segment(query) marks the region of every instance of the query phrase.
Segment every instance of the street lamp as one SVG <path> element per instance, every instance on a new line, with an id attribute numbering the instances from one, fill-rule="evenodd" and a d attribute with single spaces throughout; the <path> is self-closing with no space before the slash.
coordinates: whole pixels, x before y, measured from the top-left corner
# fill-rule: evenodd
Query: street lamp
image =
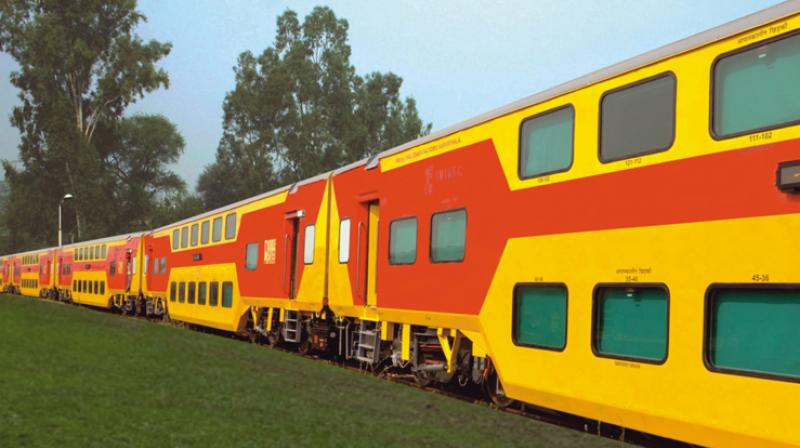
<path id="1" fill-rule="evenodd" d="M 62 246 L 62 205 L 64 201 L 72 199 L 73 197 L 69 192 L 63 196 L 59 203 L 58 210 L 58 242 L 59 250 Z"/>

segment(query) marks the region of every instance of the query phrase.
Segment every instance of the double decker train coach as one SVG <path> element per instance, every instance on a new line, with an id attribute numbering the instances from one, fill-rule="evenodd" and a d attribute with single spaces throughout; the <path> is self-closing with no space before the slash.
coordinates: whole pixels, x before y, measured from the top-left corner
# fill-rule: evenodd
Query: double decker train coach
<path id="1" fill-rule="evenodd" d="M 379 363 L 388 355 L 395 365 L 409 366 L 422 381 L 481 382 L 498 405 L 517 400 L 698 444 L 720 446 L 779 446 L 800 444 L 800 415 L 793 409 L 800 390 L 800 277 L 793 267 L 794 236 L 800 225 L 800 2 L 790 1 L 586 76 L 336 172 L 331 176 L 330 305 L 360 328 L 352 346 L 359 361 Z"/>
<path id="2" fill-rule="evenodd" d="M 168 301 L 169 317 L 174 320 L 254 336 L 265 336 L 275 343 L 281 336 L 287 342 L 300 342 L 300 313 L 313 314 L 322 310 L 326 277 L 325 249 L 327 242 L 328 183 L 326 175 L 314 178 L 171 224 L 147 233 L 144 238 L 145 264 L 143 281 L 146 296 Z"/>
<path id="3" fill-rule="evenodd" d="M 138 232 L 65 245 L 58 253 L 57 268 L 60 273 L 57 283 L 57 289 L 60 297 L 67 301 L 90 306 L 109 309 L 116 309 L 126 313 L 151 314 L 163 314 L 163 303 L 157 304 L 143 299 L 141 258 L 142 233 Z"/>

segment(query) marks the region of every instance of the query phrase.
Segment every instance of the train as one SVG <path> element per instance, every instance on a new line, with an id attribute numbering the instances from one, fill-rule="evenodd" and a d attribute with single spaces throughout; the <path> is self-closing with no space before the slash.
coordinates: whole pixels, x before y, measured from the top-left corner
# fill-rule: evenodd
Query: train
<path id="1" fill-rule="evenodd" d="M 159 228 L 0 257 L 2 290 L 190 324 L 353 361 L 374 370 L 393 369 L 409 372 L 422 384 L 441 383 L 478 386 L 500 407 L 519 401 L 697 445 L 743 447 L 800 446 L 800 273 L 795 268 L 794 232 L 800 223 L 800 1 L 791 0 L 611 66 L 347 166 Z"/>

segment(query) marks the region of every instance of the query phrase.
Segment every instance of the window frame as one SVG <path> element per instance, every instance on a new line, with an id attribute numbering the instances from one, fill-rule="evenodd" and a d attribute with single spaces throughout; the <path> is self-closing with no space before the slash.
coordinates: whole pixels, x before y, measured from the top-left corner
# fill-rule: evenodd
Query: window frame
<path id="1" fill-rule="evenodd" d="M 444 210 L 432 213 L 430 218 L 429 225 L 430 232 L 429 233 L 429 262 L 433 264 L 437 264 L 460 263 L 466 261 L 467 249 L 467 233 L 469 218 L 469 214 L 466 207 L 457 208 Z M 464 210 L 465 217 L 464 246 L 463 256 L 458 260 L 453 260 L 437 261 L 433 259 L 433 240 L 434 234 L 433 221 L 435 216 L 437 215 L 455 212 Z"/>
<path id="2" fill-rule="evenodd" d="M 554 174 L 569 171 L 574 166 L 576 126 L 577 122 L 576 117 L 576 110 L 572 102 L 549 109 L 527 117 L 520 122 L 518 134 L 518 149 L 517 153 L 518 165 L 517 173 L 520 180 L 527 180 Z M 565 109 L 571 109 L 573 121 L 572 132 L 572 140 L 571 151 L 572 155 L 570 163 L 566 168 L 548 171 L 528 176 L 523 176 L 523 160 L 522 156 L 523 146 L 523 140 L 524 136 L 523 131 L 525 123 L 553 113 L 559 112 Z"/>
<path id="3" fill-rule="evenodd" d="M 664 283 L 641 283 L 635 282 L 625 283 L 599 283 L 595 285 L 592 291 L 592 314 L 591 331 L 590 335 L 591 339 L 591 349 L 593 354 L 599 358 L 613 359 L 653 365 L 664 365 L 669 358 L 670 351 L 671 303 L 671 294 L 668 286 Z M 663 359 L 658 360 L 605 353 L 598 351 L 598 319 L 599 315 L 598 300 L 600 290 L 605 288 L 655 288 L 663 290 L 666 294 L 667 305 L 666 310 L 666 332 L 665 336 L 666 342 L 665 350 Z"/>
<path id="4" fill-rule="evenodd" d="M 715 74 L 718 63 L 722 60 L 778 41 L 791 38 L 800 35 L 800 29 L 798 29 L 766 39 L 752 43 L 743 47 L 732 50 L 717 56 L 712 63 L 710 69 L 709 125 L 709 133 L 713 140 L 717 141 L 721 141 L 762 132 L 790 127 L 800 124 L 800 119 L 788 122 L 770 126 L 766 126 L 750 130 L 737 132 L 738 133 L 720 135 L 715 132 L 715 96 L 717 92 L 716 79 Z"/>
<path id="5" fill-rule="evenodd" d="M 704 304 L 703 329 L 702 353 L 703 363 L 706 369 L 711 372 L 724 374 L 771 380 L 800 384 L 800 377 L 793 377 L 762 372 L 756 372 L 719 367 L 712 364 L 709 355 L 711 330 L 714 328 L 711 324 L 713 316 L 713 302 L 715 290 L 747 289 L 751 290 L 756 289 L 761 289 L 800 290 L 800 284 L 796 283 L 711 283 L 705 291 Z"/>
<path id="6" fill-rule="evenodd" d="M 554 352 L 564 352 L 569 342 L 568 338 L 569 330 L 569 289 L 565 282 L 522 282 L 515 285 L 513 289 L 511 337 L 512 341 L 515 346 L 533 348 L 546 350 Z M 564 334 L 564 343 L 563 347 L 559 348 L 537 344 L 523 343 L 518 340 L 515 333 L 516 321 L 516 312 L 518 300 L 517 293 L 519 289 L 524 287 L 547 288 L 563 288 L 565 292 L 565 307 Z"/>
<path id="7" fill-rule="evenodd" d="M 389 229 L 387 241 L 387 260 L 390 266 L 395 266 L 411 265 L 415 264 L 418 258 L 419 250 L 419 219 L 417 215 L 405 215 L 394 219 L 389 222 Z M 392 262 L 392 255 L 391 247 L 392 239 L 392 224 L 403 220 L 414 220 L 415 224 L 416 234 L 414 250 L 414 259 L 409 262 Z"/>
<path id="8" fill-rule="evenodd" d="M 677 109 L 678 95 L 678 78 L 672 70 L 668 70 L 663 72 L 625 84 L 615 88 L 606 91 L 601 95 L 599 100 L 598 119 L 597 155 L 601 164 L 605 164 L 622 161 L 644 156 L 668 151 L 673 148 L 676 140 L 677 128 L 677 117 L 678 113 Z M 675 88 L 673 99 L 672 132 L 672 137 L 669 143 L 665 148 L 653 149 L 630 154 L 623 158 L 607 159 L 603 157 L 602 150 L 603 122 L 603 103 L 606 97 L 612 94 L 631 89 L 655 80 L 670 77 L 674 80 Z"/>

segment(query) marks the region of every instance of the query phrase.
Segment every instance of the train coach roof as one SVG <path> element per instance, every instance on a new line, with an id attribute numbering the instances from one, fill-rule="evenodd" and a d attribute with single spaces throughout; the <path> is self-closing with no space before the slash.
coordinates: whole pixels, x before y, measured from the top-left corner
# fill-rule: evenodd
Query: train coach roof
<path id="1" fill-rule="evenodd" d="M 69 249 L 86 245 L 100 244 L 118 241 L 140 236 L 146 232 L 140 231 L 135 232 L 113 236 L 90 240 L 72 243 L 63 245 L 62 249 Z M 56 249 L 56 247 L 53 247 L 49 249 Z"/>
<path id="2" fill-rule="evenodd" d="M 789 0 L 738 19 L 639 55 L 543 91 L 440 130 L 428 135 L 382 152 L 367 160 L 367 168 L 372 168 L 383 158 L 438 139 L 530 106 L 543 102 L 654 63 L 703 46 L 763 24 L 779 19 L 800 11 L 800 0 Z M 360 161 L 347 166 L 351 168 L 366 162 Z"/>
<path id="3" fill-rule="evenodd" d="M 376 167 L 382 158 L 419 146 L 516 111 L 622 74 L 630 71 L 708 44 L 765 23 L 800 11 L 800 0 L 790 0 L 741 18 L 623 61 L 501 107 L 404 144 L 391 148 L 371 157 L 359 160 L 334 170 L 326 172 L 294 184 L 285 186 L 173 223 L 151 230 L 157 232 L 240 207 L 249 203 L 275 195 L 287 190 L 294 191 L 297 187 L 340 174 L 362 166 L 368 169 Z"/>

